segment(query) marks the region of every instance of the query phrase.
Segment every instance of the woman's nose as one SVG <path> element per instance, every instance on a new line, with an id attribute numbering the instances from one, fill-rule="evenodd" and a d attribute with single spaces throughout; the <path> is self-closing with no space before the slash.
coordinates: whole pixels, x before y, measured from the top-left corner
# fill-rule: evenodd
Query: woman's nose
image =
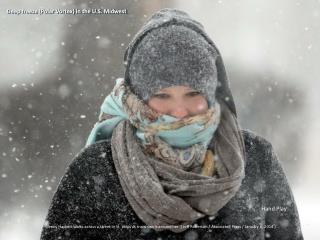
<path id="1" fill-rule="evenodd" d="M 170 115 L 171 115 L 175 117 L 181 119 L 179 118 L 183 118 L 187 116 L 188 116 L 189 113 L 186 107 L 178 107 L 171 111 Z"/>

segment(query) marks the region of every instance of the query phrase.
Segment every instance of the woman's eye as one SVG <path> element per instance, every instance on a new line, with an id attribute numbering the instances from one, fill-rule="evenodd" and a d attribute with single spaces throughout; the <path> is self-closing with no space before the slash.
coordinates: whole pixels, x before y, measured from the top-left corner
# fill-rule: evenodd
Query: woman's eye
<path id="1" fill-rule="evenodd" d="M 164 93 L 160 93 L 158 94 L 154 94 L 152 97 L 163 99 L 166 99 L 170 97 L 170 95 Z M 198 91 L 194 91 L 190 92 L 185 95 L 190 96 L 193 97 L 191 96 L 196 96 L 202 94 Z"/>
<path id="2" fill-rule="evenodd" d="M 195 96 L 200 94 L 200 92 L 198 91 L 192 91 L 194 92 L 189 92 L 188 95 L 191 96 Z"/>
<path id="3" fill-rule="evenodd" d="M 159 98 L 163 99 L 169 97 L 167 94 L 156 94 L 152 96 L 158 98 Z"/>

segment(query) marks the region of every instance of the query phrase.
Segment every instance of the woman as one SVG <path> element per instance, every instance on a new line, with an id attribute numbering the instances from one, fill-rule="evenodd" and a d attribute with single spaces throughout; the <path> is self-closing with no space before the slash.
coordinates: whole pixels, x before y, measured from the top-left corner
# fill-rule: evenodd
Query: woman
<path id="1" fill-rule="evenodd" d="M 249 131 L 241 130 L 238 124 L 236 110 L 220 53 L 201 25 L 183 11 L 172 9 L 163 9 L 153 15 L 136 35 L 125 52 L 126 69 L 124 78 L 117 79 L 114 88 L 102 104 L 99 119 L 92 130 L 85 147 L 73 161 L 61 181 L 52 201 L 40 239 L 226 239 L 303 239 L 300 227 L 299 217 L 293 195 L 281 166 L 269 142 Z"/>

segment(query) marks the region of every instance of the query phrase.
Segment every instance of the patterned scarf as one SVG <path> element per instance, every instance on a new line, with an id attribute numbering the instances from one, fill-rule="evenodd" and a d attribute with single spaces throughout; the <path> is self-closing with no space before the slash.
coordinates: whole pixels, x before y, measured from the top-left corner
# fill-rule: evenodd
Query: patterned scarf
<path id="1" fill-rule="evenodd" d="M 217 101 L 206 113 L 180 119 L 164 114 L 159 114 L 148 106 L 135 95 L 131 91 L 129 87 L 125 85 L 124 79 L 118 78 L 112 92 L 107 96 L 102 105 L 98 123 L 93 128 L 86 144 L 87 146 L 95 142 L 99 139 L 111 138 L 113 130 L 120 121 L 127 119 L 136 129 L 136 135 L 144 152 L 150 155 L 153 155 L 165 162 L 183 170 L 212 175 L 214 170 L 214 163 L 213 152 L 207 148 L 218 125 L 220 118 L 220 106 Z"/>

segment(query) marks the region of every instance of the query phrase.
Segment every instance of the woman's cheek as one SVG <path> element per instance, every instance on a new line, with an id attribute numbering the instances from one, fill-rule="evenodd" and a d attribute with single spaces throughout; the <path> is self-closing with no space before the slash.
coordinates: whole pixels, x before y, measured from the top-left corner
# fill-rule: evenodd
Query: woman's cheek
<path id="1" fill-rule="evenodd" d="M 208 106 L 207 101 L 202 97 L 198 97 L 200 98 L 196 98 L 189 101 L 190 110 L 195 114 L 200 113 L 202 113 L 206 111 L 207 109 L 208 111 Z"/>
<path id="2" fill-rule="evenodd" d="M 153 100 L 150 100 L 148 104 L 150 108 L 151 107 L 154 110 L 160 113 L 165 113 L 167 112 L 168 104 L 165 100 L 155 99 L 151 99 Z"/>

